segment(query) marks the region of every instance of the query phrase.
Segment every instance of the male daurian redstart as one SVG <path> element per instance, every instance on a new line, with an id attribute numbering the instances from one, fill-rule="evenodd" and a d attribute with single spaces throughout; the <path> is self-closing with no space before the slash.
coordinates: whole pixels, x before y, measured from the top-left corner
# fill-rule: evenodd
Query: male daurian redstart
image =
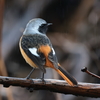
<path id="1" fill-rule="evenodd" d="M 55 52 L 49 39 L 46 35 L 46 31 L 47 31 L 49 25 L 51 25 L 51 23 L 48 23 L 44 20 L 40 18 L 37 18 L 30 20 L 25 29 L 21 38 L 20 39 L 19 46 L 20 44 L 20 50 L 23 57 L 28 64 L 32 67 L 33 67 L 32 71 L 30 73 L 27 77 L 28 80 L 30 77 L 30 76 L 35 68 L 39 68 L 43 73 L 42 79 L 44 79 L 44 73 L 46 73 L 46 69 L 44 68 L 52 68 L 60 74 L 68 83 L 68 84 L 72 86 L 77 85 L 77 81 L 66 71 L 62 68 L 58 62 Z"/>

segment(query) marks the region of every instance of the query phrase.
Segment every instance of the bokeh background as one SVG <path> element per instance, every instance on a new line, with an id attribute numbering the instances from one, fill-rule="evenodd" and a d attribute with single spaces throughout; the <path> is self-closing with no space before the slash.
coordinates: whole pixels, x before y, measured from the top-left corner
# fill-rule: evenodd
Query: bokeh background
<path id="1" fill-rule="evenodd" d="M 23 78 L 26 77 L 31 70 L 32 69 L 25 61 L 22 57 L 20 52 L 19 49 L 19 40 L 25 28 L 25 27 L 29 20 L 39 17 L 44 19 L 48 22 L 53 23 L 53 25 L 49 27 L 47 35 L 50 39 L 56 52 L 59 61 L 62 66 L 63 67 L 75 77 L 77 81 L 81 82 L 92 83 L 100 83 L 100 80 L 90 76 L 85 73 L 81 72 L 82 68 L 86 67 L 92 72 L 98 75 L 100 74 L 100 0 L 0 0 L 0 54 L 0 74 L 3 75 L 14 77 L 19 77 Z M 98 100 L 100 99 L 78 96 L 68 95 L 57 93 L 53 93 L 49 91 L 35 91 L 35 90 L 31 93 L 27 90 L 25 88 L 17 87 L 10 87 L 10 89 L 5 89 L 1 84 L 0 89 L 0 99 L 3 100 L 57 100 Z M 55 71 L 51 69 L 47 69 L 47 74 L 46 72 L 45 78 L 49 78 L 62 79 Z M 41 77 L 41 71 L 36 69 L 32 75 L 33 78 L 37 78 Z"/>

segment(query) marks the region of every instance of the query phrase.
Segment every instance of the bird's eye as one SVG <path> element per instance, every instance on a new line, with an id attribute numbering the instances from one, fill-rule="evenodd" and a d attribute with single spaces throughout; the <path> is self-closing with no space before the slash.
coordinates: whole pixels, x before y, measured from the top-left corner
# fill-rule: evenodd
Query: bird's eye
<path id="1" fill-rule="evenodd" d="M 43 33 L 47 33 L 46 32 L 48 28 L 47 24 L 43 24 L 39 27 L 38 31 L 39 29 L 39 32 Z"/>
<path id="2" fill-rule="evenodd" d="M 42 24 L 41 27 L 43 27 L 47 26 L 47 24 Z"/>

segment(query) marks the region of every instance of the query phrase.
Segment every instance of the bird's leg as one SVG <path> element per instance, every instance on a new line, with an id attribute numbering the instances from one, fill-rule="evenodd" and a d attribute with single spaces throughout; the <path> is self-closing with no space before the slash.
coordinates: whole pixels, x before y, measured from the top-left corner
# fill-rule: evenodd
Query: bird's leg
<path id="1" fill-rule="evenodd" d="M 31 75 L 35 69 L 33 68 L 29 74 L 27 75 L 26 79 L 29 79 Z"/>
<path id="2" fill-rule="evenodd" d="M 42 82 L 46 83 L 45 82 L 44 77 L 44 73 L 42 73 L 42 77 L 41 78 Z"/>
<path id="3" fill-rule="evenodd" d="M 27 76 L 26 79 L 30 79 L 30 77 L 35 69 L 33 68 Z M 30 87 L 25 88 L 31 92 L 33 92 L 34 88 Z"/>
<path id="4" fill-rule="evenodd" d="M 44 73 L 42 73 L 42 75 L 41 80 L 44 81 Z"/>

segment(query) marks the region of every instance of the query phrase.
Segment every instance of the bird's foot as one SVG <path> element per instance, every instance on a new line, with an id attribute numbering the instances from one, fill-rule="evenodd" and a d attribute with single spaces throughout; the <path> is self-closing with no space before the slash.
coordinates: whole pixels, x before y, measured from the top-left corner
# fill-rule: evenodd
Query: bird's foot
<path id="1" fill-rule="evenodd" d="M 46 84 L 46 82 L 42 76 L 41 78 L 40 78 L 43 83 Z"/>
<path id="2" fill-rule="evenodd" d="M 25 88 L 30 91 L 28 92 L 33 92 L 34 90 L 34 88 L 30 87 Z"/>
<path id="3" fill-rule="evenodd" d="M 29 92 L 33 92 L 34 90 L 34 88 L 32 87 L 26 87 L 27 90 L 29 90 Z M 31 79 L 33 78 L 25 77 L 25 79 L 31 81 L 29 82 L 33 83 L 35 82 Z"/>

